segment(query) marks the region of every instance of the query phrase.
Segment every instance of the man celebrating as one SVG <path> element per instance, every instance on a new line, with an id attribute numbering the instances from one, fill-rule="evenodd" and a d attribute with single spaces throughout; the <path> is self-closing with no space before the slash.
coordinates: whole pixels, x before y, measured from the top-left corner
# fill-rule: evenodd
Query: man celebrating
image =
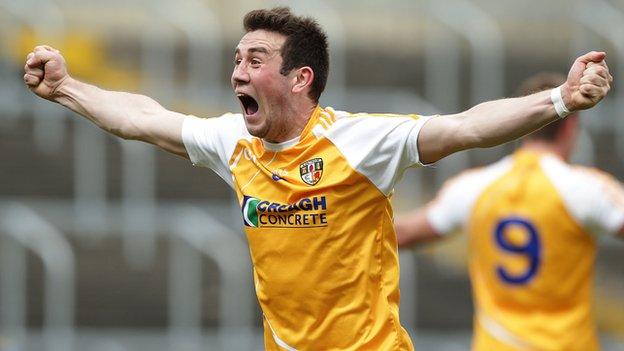
<path id="1" fill-rule="evenodd" d="M 624 189 L 610 176 L 597 170 L 566 164 L 574 148 L 579 126 L 578 114 L 574 113 L 527 136 L 520 149 L 513 154 L 489 166 L 464 172 L 448 181 L 429 205 L 397 219 L 395 223 L 399 246 L 408 246 L 439 239 L 461 227 L 469 236 L 470 250 L 470 273 L 475 307 L 473 351 L 503 350 L 576 350 L 591 351 L 599 349 L 591 308 L 593 272 L 596 250 L 595 236 L 606 233 L 624 235 Z M 566 78 L 551 74 L 541 74 L 527 81 L 522 89 L 523 93 L 552 89 L 564 83 Z"/>
<path id="2" fill-rule="evenodd" d="M 485 103 L 459 114 L 435 117 L 353 114 L 320 107 L 318 101 L 326 82 L 329 64 L 326 36 L 314 20 L 293 15 L 288 8 L 250 11 L 244 18 L 245 34 L 237 46 L 231 84 L 241 104 L 242 114 L 226 114 L 218 118 L 202 119 L 169 111 L 145 96 L 102 90 L 70 78 L 61 54 L 49 47 L 38 47 L 27 57 L 25 83 L 35 94 L 61 104 L 91 120 L 103 129 L 123 138 L 144 141 L 191 160 L 194 165 L 211 168 L 234 189 L 240 202 L 244 226 L 250 247 L 257 296 L 264 315 L 265 344 L 266 350 L 412 350 L 412 343 L 399 321 L 398 262 L 389 197 L 401 172 L 409 166 L 434 162 L 454 152 L 470 148 L 493 146 L 516 138 L 560 118 L 568 109 L 573 111 L 592 107 L 607 94 L 612 79 L 604 61 L 605 53 L 592 52 L 578 58 L 571 69 L 569 79 L 560 88 L 526 97 Z"/>

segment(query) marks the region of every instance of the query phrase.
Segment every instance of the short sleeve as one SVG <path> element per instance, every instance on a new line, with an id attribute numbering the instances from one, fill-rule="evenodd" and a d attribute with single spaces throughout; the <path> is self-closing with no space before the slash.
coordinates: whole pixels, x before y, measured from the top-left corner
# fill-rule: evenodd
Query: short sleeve
<path id="1" fill-rule="evenodd" d="M 624 224 L 624 190 L 621 183 L 610 175 L 595 169 L 578 166 L 571 166 L 552 158 L 545 158 L 542 162 L 543 168 L 564 201 L 566 207 L 573 217 L 585 228 L 593 234 L 616 234 Z"/>
<path id="2" fill-rule="evenodd" d="M 597 200 L 591 224 L 595 225 L 601 228 L 601 232 L 611 235 L 617 233 L 624 224 L 624 191 L 621 184 L 614 178 L 609 175 L 603 174 L 602 177 L 598 177 L 598 181 L 600 188 L 600 195 Z"/>
<path id="3" fill-rule="evenodd" d="M 427 218 L 434 229 L 440 234 L 448 234 L 466 225 L 467 222 L 477 200 L 483 193 L 487 187 L 513 168 L 511 158 L 507 157 L 489 166 L 465 171 L 447 181 L 443 186 L 436 197 L 427 207 Z"/>
<path id="4" fill-rule="evenodd" d="M 245 126 L 241 116 L 236 114 L 226 114 L 222 116 L 214 118 L 200 118 L 193 116 L 187 116 L 184 121 L 182 131 L 182 138 L 187 152 L 192 163 L 196 166 L 210 168 L 215 172 L 231 186 L 234 186 L 229 168 L 229 161 L 236 145 L 239 140 L 247 137 Z"/>
<path id="5" fill-rule="evenodd" d="M 468 214 L 469 205 L 464 201 L 461 190 L 466 179 L 459 177 L 447 181 L 441 189 L 435 199 L 427 206 L 426 215 L 429 222 L 436 232 L 443 235 L 450 233 L 463 225 Z"/>
<path id="6" fill-rule="evenodd" d="M 415 115 L 387 115 L 365 114 L 351 114 L 344 112 L 336 112 L 338 119 L 329 130 L 323 131 L 324 135 L 334 143 L 353 168 L 368 178 L 381 191 L 386 195 L 391 194 L 395 184 L 406 168 L 417 165 L 421 165 L 417 144 L 418 135 L 422 127 L 431 118 Z"/>

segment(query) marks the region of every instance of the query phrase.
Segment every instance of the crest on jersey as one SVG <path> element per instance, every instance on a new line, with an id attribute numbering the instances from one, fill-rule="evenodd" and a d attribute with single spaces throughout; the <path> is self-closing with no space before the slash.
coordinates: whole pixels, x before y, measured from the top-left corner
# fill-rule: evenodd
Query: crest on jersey
<path id="1" fill-rule="evenodd" d="M 300 174 L 301 178 L 305 183 L 309 185 L 313 185 L 317 184 L 320 180 L 322 176 L 323 172 L 323 160 L 320 158 L 315 158 L 304 162 L 299 166 Z"/>

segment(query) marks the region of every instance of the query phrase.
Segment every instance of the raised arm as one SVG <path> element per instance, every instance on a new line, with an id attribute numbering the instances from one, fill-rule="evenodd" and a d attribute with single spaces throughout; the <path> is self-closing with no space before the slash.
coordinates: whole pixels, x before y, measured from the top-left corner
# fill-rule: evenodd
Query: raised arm
<path id="1" fill-rule="evenodd" d="M 27 57 L 25 68 L 24 81 L 31 91 L 42 98 L 58 103 L 83 116 L 90 120 L 98 126 L 110 133 L 125 139 L 139 140 L 156 145 L 171 153 L 188 158 L 181 136 L 182 126 L 185 116 L 179 113 L 167 110 L 154 100 L 146 96 L 122 92 L 107 91 L 74 79 L 69 75 L 64 58 L 57 50 L 48 46 L 37 46 Z"/>
<path id="2" fill-rule="evenodd" d="M 424 125 L 418 137 L 418 146 L 421 162 L 431 163 L 451 154 L 465 149 L 491 147 L 516 139 L 560 118 L 551 99 L 551 91 L 544 91 L 532 95 L 516 98 L 504 99 L 482 103 L 462 113 L 434 118 Z M 609 90 L 613 79 L 604 60 L 605 52 L 590 52 L 576 59 L 570 70 L 566 81 L 560 88 L 562 100 L 568 110 L 572 112 L 591 108 L 604 98 Z"/>

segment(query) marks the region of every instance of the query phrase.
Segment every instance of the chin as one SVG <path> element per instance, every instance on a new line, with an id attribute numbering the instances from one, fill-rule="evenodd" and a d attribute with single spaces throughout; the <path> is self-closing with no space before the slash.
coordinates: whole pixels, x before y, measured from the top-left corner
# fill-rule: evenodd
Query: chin
<path id="1" fill-rule="evenodd" d="M 248 131 L 252 136 L 260 138 L 264 138 L 265 137 L 267 133 L 267 129 L 262 127 L 263 126 L 254 126 L 246 125 L 246 127 Z"/>
<path id="2" fill-rule="evenodd" d="M 258 119 L 258 115 L 251 122 L 245 115 L 245 123 L 247 131 L 254 137 L 263 138 L 267 136 L 270 126 L 267 120 Z"/>

